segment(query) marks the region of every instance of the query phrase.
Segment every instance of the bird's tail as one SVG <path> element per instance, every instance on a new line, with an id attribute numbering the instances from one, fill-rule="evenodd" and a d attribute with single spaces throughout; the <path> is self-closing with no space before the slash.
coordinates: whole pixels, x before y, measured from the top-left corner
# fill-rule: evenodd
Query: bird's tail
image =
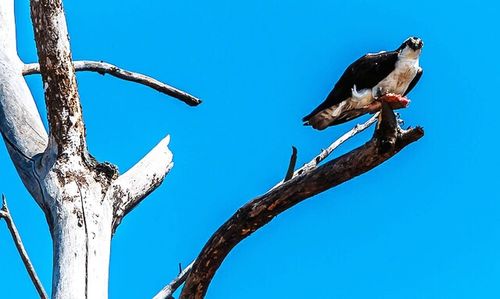
<path id="1" fill-rule="evenodd" d="M 311 126 L 315 129 L 319 130 L 323 130 L 327 128 L 327 127 L 336 123 L 339 121 L 339 118 L 344 110 L 345 102 L 341 102 L 340 104 L 322 110 L 314 114 L 310 114 L 303 118 L 304 125 Z"/>

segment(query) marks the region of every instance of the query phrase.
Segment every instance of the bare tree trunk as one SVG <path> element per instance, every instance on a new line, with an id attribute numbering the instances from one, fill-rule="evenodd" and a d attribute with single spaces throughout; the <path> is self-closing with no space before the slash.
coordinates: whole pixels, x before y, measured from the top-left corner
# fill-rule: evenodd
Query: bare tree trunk
<path id="1" fill-rule="evenodd" d="M 38 171 L 42 179 L 43 198 L 49 219 L 49 225 L 54 245 L 52 298 L 107 298 L 108 274 L 112 216 L 112 202 L 104 197 L 114 175 L 106 175 L 113 172 L 100 171 L 98 165 L 87 152 L 84 123 L 76 81 L 76 76 L 72 60 L 64 12 L 61 0 L 31 1 L 31 12 L 45 92 L 45 100 L 48 111 L 50 134 L 49 143 L 44 153 Z"/>
<path id="2" fill-rule="evenodd" d="M 0 5 L 0 130 L 12 160 L 23 182 L 44 212 L 48 223 L 53 242 L 53 275 L 52 298 L 107 298 L 110 245 L 112 235 L 124 216 L 161 184 L 164 178 L 173 166 L 172 154 L 168 148 L 169 136 L 165 138 L 136 165 L 122 176 L 118 176 L 117 168 L 108 163 L 98 163 L 87 151 L 85 128 L 76 81 L 75 70 L 72 60 L 65 17 L 61 0 L 31 0 L 31 13 L 39 60 L 39 71 L 42 76 L 49 123 L 49 135 L 45 130 L 31 94 L 23 77 L 23 70 L 27 69 L 17 56 L 13 0 L 1 0 Z M 118 72 L 121 77 L 146 85 L 178 98 L 190 105 L 197 105 L 202 102 L 191 95 L 146 76 L 121 70 L 111 65 L 110 72 Z M 97 68 L 110 66 L 95 62 Z"/>
<path id="3" fill-rule="evenodd" d="M 52 219 L 52 224 L 50 228 L 54 246 L 54 260 L 52 298 L 107 298 L 110 245 L 111 240 L 112 206 L 109 200 L 104 200 L 102 193 L 102 187 L 88 176 L 79 175 L 65 178 L 66 187 L 57 196 L 51 213 Z M 51 171 L 57 171 L 57 167 Z"/>

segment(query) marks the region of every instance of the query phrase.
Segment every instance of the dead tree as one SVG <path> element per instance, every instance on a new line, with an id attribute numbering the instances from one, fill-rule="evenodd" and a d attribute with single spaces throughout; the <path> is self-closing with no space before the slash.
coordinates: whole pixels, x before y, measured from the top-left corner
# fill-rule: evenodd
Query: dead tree
<path id="1" fill-rule="evenodd" d="M 1 0 L 0 5 L 0 130 L 10 156 L 23 183 L 45 214 L 53 242 L 53 273 L 52 298 L 107 298 L 110 244 L 113 233 L 123 218 L 149 194 L 159 186 L 172 167 L 172 154 L 168 148 L 169 136 L 165 138 L 131 169 L 121 175 L 113 164 L 97 162 L 87 150 L 85 128 L 75 75 L 76 71 L 91 71 L 110 74 L 119 78 L 143 84 L 195 106 L 201 103 L 197 98 L 145 75 L 127 71 L 107 63 L 92 61 L 72 61 L 71 53 L 62 0 L 30 0 L 31 14 L 38 55 L 38 63 L 24 64 L 17 55 L 14 16 L 14 0 Z M 419 128 L 404 130 L 400 129 L 391 108 L 384 105 L 381 113 L 373 117 L 366 123 L 353 129 L 307 164 L 295 172 L 296 150 L 293 155 L 285 179 L 263 195 L 252 200 L 243 206 L 214 233 L 193 263 L 159 293 L 154 298 L 171 298 L 174 291 L 185 282 L 180 298 L 203 298 L 214 275 L 226 256 L 239 242 L 270 221 L 277 215 L 301 201 L 340 184 L 370 170 L 393 156 L 407 145 L 423 137 L 423 130 Z M 373 137 L 367 143 L 321 166 L 317 166 L 342 142 L 373 124 L 379 118 Z M 46 132 L 23 75 L 40 73 L 43 81 L 49 128 Z M 7 222 L 19 250 L 42 299 L 47 296 L 34 272 L 24 249 L 18 245 L 20 239 L 8 210 L 5 205 L 0 214 Z"/>

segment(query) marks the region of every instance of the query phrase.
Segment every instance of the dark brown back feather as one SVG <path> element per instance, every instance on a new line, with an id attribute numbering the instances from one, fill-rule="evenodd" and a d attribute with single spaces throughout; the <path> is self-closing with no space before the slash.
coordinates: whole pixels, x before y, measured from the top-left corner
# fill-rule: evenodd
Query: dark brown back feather
<path id="1" fill-rule="evenodd" d="M 354 62 L 346 69 L 332 90 L 322 104 L 321 104 L 309 114 L 302 119 L 305 123 L 314 115 L 323 110 L 338 104 L 351 96 L 351 90 L 355 84 L 357 89 L 372 88 L 391 73 L 395 68 L 398 57 L 398 51 L 391 51 L 389 52 L 383 52 L 375 54 L 369 54 L 365 55 Z"/>

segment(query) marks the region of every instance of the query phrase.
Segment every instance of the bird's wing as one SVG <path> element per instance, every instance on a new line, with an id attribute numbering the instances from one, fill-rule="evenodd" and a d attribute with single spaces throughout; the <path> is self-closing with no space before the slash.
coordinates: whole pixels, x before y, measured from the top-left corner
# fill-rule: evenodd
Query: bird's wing
<path id="1" fill-rule="evenodd" d="M 321 104 L 308 115 L 303 118 L 303 121 L 306 122 L 314 115 L 323 110 L 338 104 L 351 96 L 351 90 L 355 84 L 358 90 L 366 88 L 372 88 L 391 73 L 394 69 L 398 58 L 398 51 L 391 51 L 389 52 L 382 52 L 375 54 L 367 54 L 357 60 L 346 69 L 341 77 L 323 103 Z"/>
<path id="2" fill-rule="evenodd" d="M 404 94 L 405 97 L 416 85 L 420 79 L 423 73 L 423 69 L 421 68 L 420 68 L 417 73 L 413 80 L 410 83 L 407 89 Z"/>

